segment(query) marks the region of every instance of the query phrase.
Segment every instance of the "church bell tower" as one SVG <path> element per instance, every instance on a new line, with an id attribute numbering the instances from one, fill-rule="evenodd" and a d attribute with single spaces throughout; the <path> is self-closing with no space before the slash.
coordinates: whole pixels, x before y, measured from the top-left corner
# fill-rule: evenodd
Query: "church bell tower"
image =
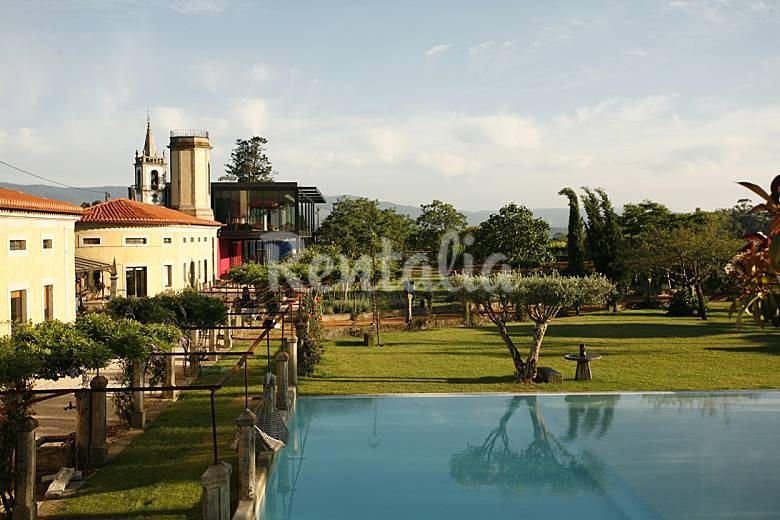
<path id="1" fill-rule="evenodd" d="M 129 199 L 145 203 L 165 206 L 168 202 L 167 191 L 167 163 L 164 150 L 162 156 L 158 154 L 151 128 L 149 116 L 147 114 L 147 125 L 144 146 L 141 155 L 136 151 L 134 164 L 135 184 L 129 188 Z"/>

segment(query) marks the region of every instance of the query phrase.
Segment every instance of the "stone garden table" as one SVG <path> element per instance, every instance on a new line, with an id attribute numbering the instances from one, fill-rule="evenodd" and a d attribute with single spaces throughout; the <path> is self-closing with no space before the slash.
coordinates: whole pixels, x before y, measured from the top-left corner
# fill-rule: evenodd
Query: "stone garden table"
<path id="1" fill-rule="evenodd" d="M 564 355 L 564 359 L 572 361 L 576 361 L 577 365 L 575 375 L 575 380 L 582 381 L 592 380 L 592 375 L 589 363 L 593 360 L 601 359 L 602 356 L 598 355 L 589 355 L 583 351 L 579 354 L 568 354 Z"/>

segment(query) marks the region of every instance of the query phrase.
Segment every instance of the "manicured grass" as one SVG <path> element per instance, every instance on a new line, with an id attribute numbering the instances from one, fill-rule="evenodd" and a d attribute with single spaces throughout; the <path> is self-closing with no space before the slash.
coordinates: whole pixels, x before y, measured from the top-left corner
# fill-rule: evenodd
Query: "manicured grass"
<path id="1" fill-rule="evenodd" d="M 76 496 L 65 501 L 50 518 L 63 519 L 137 519 L 176 520 L 201 518 L 200 500 L 201 494 L 200 477 L 213 460 L 210 400 L 208 391 L 182 392 L 178 401 L 169 407 L 109 465 L 95 473 L 79 491 Z M 235 420 L 244 406 L 243 371 L 230 378 L 227 386 L 215 393 L 219 457 L 233 465 L 231 489 L 235 505 L 237 491 L 236 452 L 229 448 L 236 431 Z M 249 365 L 250 395 L 262 395 L 262 376 L 267 365 L 264 359 L 256 358 Z M 226 366 L 236 362 L 236 357 L 220 362 L 221 367 L 206 367 L 198 384 L 212 384 L 225 373 Z M 248 347 L 247 343 L 236 347 L 239 351 Z M 257 353 L 265 352 L 264 344 Z"/>
<path id="2" fill-rule="evenodd" d="M 729 321 L 723 305 L 714 305 L 711 319 L 705 322 L 692 318 L 670 318 L 660 311 L 625 311 L 618 314 L 603 313 L 556 319 L 549 329 L 541 353 L 541 366 L 551 366 L 564 373 L 564 384 L 528 386 L 510 381 L 514 369 L 504 346 L 492 325 L 472 328 L 448 328 L 416 333 L 382 333 L 383 347 L 361 347 L 358 338 L 341 338 L 328 342 L 326 353 L 314 377 L 301 379 L 299 391 L 306 394 L 351 394 L 413 392 L 563 392 L 780 388 L 780 332 L 748 325 L 738 329 Z M 195 519 L 200 517 L 200 476 L 212 460 L 209 392 L 184 393 L 178 402 L 166 409 L 155 422 L 109 465 L 92 476 L 76 497 L 68 499 L 51 519 Z M 239 372 L 216 397 L 220 458 L 235 465 L 236 453 L 228 448 L 235 432 L 235 419 L 243 406 L 243 377 Z M 593 382 L 573 382 L 575 364 L 562 359 L 564 353 L 576 353 L 579 342 L 586 342 L 589 352 L 605 356 L 592 364 Z M 258 358 L 250 364 L 250 393 L 260 395 L 265 362 Z M 512 334 L 525 353 L 530 340 L 531 324 L 513 324 Z M 200 383 L 208 383 L 220 377 L 216 374 L 203 377 Z M 234 471 L 231 487 L 235 501 L 236 476 Z"/>
<path id="3" fill-rule="evenodd" d="M 623 311 L 617 314 L 601 313 L 556 319 L 549 328 L 541 351 L 540 366 L 551 366 L 563 374 L 564 382 L 558 385 L 543 384 L 529 386 L 512 381 L 513 367 L 505 347 L 492 324 L 471 328 L 449 328 L 413 333 L 382 333 L 383 347 L 362 347 L 359 338 L 341 338 L 327 342 L 325 355 L 314 377 L 303 379 L 300 384 L 301 394 L 346 394 L 424 392 L 563 392 L 780 388 L 780 331 L 769 329 L 762 330 L 749 323 L 738 328 L 728 318 L 724 304 L 714 304 L 711 317 L 707 322 L 692 318 L 671 318 L 661 311 Z M 565 353 L 576 353 L 579 342 L 586 343 L 589 354 L 603 354 L 603 359 L 591 363 L 594 379 L 589 382 L 573 381 L 576 363 L 562 359 Z M 511 327 L 512 336 L 524 355 L 527 351 L 532 329 L 530 323 L 517 323 Z"/>

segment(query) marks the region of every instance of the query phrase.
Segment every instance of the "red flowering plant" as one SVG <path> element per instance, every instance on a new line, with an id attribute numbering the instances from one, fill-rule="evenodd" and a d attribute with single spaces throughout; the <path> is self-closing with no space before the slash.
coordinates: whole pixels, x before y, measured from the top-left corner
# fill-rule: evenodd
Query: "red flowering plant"
<path id="1" fill-rule="evenodd" d="M 738 255 L 733 258 L 727 267 L 727 271 L 735 277 L 740 293 L 734 300 L 730 312 L 736 312 L 738 322 L 745 313 L 750 314 L 761 327 L 769 323 L 775 326 L 780 326 L 780 174 L 772 181 L 769 193 L 757 185 L 747 182 L 738 183 L 761 197 L 765 201 L 752 208 L 756 212 L 768 212 L 772 219 L 766 234 L 761 232 L 751 233 L 744 236 L 747 242 Z"/>

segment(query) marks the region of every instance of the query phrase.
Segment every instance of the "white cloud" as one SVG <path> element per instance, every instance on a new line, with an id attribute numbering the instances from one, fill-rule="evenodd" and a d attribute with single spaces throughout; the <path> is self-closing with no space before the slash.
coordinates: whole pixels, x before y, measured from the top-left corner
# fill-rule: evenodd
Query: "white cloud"
<path id="1" fill-rule="evenodd" d="M 445 52 L 450 49 L 453 45 L 451 42 L 446 44 L 438 44 L 425 51 L 426 56 L 434 56 Z"/>
<path id="2" fill-rule="evenodd" d="M 237 123 L 239 127 L 243 130 L 242 135 L 263 135 L 269 127 L 268 122 L 270 118 L 267 101 L 262 98 L 247 98 L 233 100 L 233 106 L 231 112 L 231 119 Z"/>
<path id="3" fill-rule="evenodd" d="M 646 51 L 642 49 L 630 49 L 632 50 L 628 50 L 624 51 L 624 54 L 628 56 L 639 56 L 639 57 L 648 55 Z"/>
<path id="4" fill-rule="evenodd" d="M 406 139 L 403 133 L 391 128 L 380 128 L 370 129 L 365 132 L 365 136 L 369 144 L 373 149 L 380 161 L 391 164 L 395 163 L 399 158 L 403 152 L 406 144 Z"/>
<path id="5" fill-rule="evenodd" d="M 458 133 L 460 138 L 465 141 L 487 142 L 505 148 L 536 148 L 540 146 L 541 133 L 535 124 L 527 119 L 512 115 L 494 115 L 492 116 L 470 117 L 463 119 L 461 128 Z"/>
<path id="6" fill-rule="evenodd" d="M 469 54 L 473 56 L 489 52 L 499 52 L 509 50 L 513 44 L 509 41 L 500 42 L 491 40 L 492 41 L 485 41 L 473 46 L 468 47 Z"/>
<path id="7" fill-rule="evenodd" d="M 480 166 L 478 161 L 471 159 L 467 159 L 461 156 L 455 154 L 444 152 L 434 152 L 432 153 L 422 153 L 417 155 L 417 162 L 421 165 L 445 176 L 457 176 L 478 171 Z"/>

